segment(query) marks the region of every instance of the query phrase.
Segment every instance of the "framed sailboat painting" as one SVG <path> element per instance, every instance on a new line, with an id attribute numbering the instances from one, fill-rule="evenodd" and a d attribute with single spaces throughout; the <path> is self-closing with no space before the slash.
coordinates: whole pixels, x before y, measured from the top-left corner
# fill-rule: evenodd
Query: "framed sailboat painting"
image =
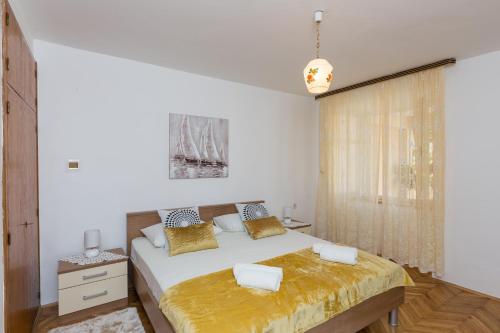
<path id="1" fill-rule="evenodd" d="M 170 179 L 222 178 L 228 176 L 228 120 L 224 119 L 171 113 L 169 115 L 169 155 Z"/>

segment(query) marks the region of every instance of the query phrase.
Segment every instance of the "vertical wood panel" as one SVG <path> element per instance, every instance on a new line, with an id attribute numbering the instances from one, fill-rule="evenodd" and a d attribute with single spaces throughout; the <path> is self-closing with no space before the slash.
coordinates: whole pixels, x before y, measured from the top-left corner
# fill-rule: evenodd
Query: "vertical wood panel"
<path id="1" fill-rule="evenodd" d="M 5 306 L 5 325 L 7 333 L 30 333 L 40 304 L 39 247 L 38 198 L 38 165 L 36 96 L 37 92 L 35 69 L 36 64 L 9 5 L 5 3 L 3 23 L 3 59 L 5 66 L 3 80 L 4 112 L 3 116 L 4 126 L 4 157 L 3 162 L 4 220 Z"/>
<path id="2" fill-rule="evenodd" d="M 8 227 L 12 227 L 15 225 L 21 225 L 26 221 L 25 212 L 26 199 L 28 184 L 27 168 L 29 161 L 29 153 L 30 149 L 28 142 L 25 138 L 30 135 L 29 130 L 31 122 L 30 118 L 31 112 L 22 99 L 16 93 L 11 87 L 5 87 L 5 97 L 8 108 L 5 124 L 5 142 L 4 149 L 5 153 L 4 168 L 6 176 L 5 184 L 7 219 Z"/>
<path id="3" fill-rule="evenodd" d="M 5 191 L 6 209 L 5 216 L 7 223 L 7 228 L 12 242 L 7 249 L 8 264 L 5 269 L 7 286 L 6 293 L 6 314 L 8 326 L 7 332 L 29 332 L 39 306 L 38 294 L 39 290 L 38 220 L 37 213 L 38 206 L 37 183 L 36 113 L 8 86 L 5 92 L 6 101 L 10 104 L 5 119 L 5 159 L 4 163 L 5 173 Z"/>
<path id="4" fill-rule="evenodd" d="M 4 32 L 5 36 L 4 61 L 4 73 L 6 81 L 19 95 L 23 96 L 24 69 L 22 63 L 23 55 L 22 44 L 23 40 L 22 33 L 13 13 L 8 3 L 6 3 L 4 15 Z"/>
<path id="5" fill-rule="evenodd" d="M 26 243 L 32 244 L 32 246 L 27 246 L 27 254 L 26 263 L 28 268 L 27 275 L 28 275 L 27 282 L 27 287 L 28 291 L 27 296 L 27 301 L 26 305 L 27 317 L 30 324 L 30 328 L 32 329 L 37 314 L 40 307 L 40 284 L 39 261 L 39 230 L 38 223 L 34 223 L 26 227 L 27 230 L 25 239 Z M 30 219 L 29 215 L 27 219 Z"/>
<path id="6" fill-rule="evenodd" d="M 31 331 L 36 314 L 36 310 L 30 306 L 30 293 L 27 287 L 30 283 L 30 269 L 25 263 L 26 257 L 30 254 L 27 247 L 22 246 L 13 251 L 9 251 L 9 266 L 5 273 L 6 294 L 5 295 L 5 320 L 7 333 L 29 333 Z M 31 226 L 26 227 L 22 225 L 15 225 L 9 229 L 12 244 L 25 244 L 29 239 L 29 235 Z"/>
<path id="7" fill-rule="evenodd" d="M 22 98 L 30 107 L 32 110 L 36 111 L 36 99 L 37 95 L 36 74 L 36 63 L 27 42 L 24 38 L 19 25 L 9 5 L 7 3 L 6 11 L 5 24 L 5 41 L 6 53 L 4 61 L 5 77 L 7 82 Z"/>

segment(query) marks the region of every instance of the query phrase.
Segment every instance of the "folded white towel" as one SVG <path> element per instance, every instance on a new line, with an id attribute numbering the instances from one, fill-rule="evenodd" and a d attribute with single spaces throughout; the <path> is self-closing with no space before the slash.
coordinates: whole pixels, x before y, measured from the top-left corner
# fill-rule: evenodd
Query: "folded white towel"
<path id="1" fill-rule="evenodd" d="M 255 264 L 235 264 L 233 267 L 233 273 L 236 279 L 238 285 L 246 287 L 275 291 L 279 290 L 281 282 L 283 278 L 283 272 L 282 268 Z"/>
<path id="2" fill-rule="evenodd" d="M 333 245 L 333 243 L 314 243 L 312 248 L 314 253 L 315 253 L 319 254 L 322 248 L 325 246 Z"/>
<path id="3" fill-rule="evenodd" d="M 263 289 L 273 291 L 278 291 L 280 287 L 281 279 L 279 275 L 275 273 L 271 272 L 252 270 L 241 270 L 236 278 L 237 284 L 244 287 L 248 287 L 252 288 Z"/>
<path id="4" fill-rule="evenodd" d="M 236 278 L 237 276 L 238 278 L 239 272 L 246 270 L 251 270 L 261 272 L 272 272 L 270 273 L 278 274 L 280 281 L 282 280 L 283 276 L 283 271 L 281 267 L 275 267 L 263 265 L 255 264 L 236 263 L 233 267 L 233 272 Z"/>
<path id="5" fill-rule="evenodd" d="M 343 246 L 333 245 L 328 245 L 322 247 L 320 251 L 320 259 L 347 264 L 354 265 L 357 263 L 358 250 L 355 248 Z"/>

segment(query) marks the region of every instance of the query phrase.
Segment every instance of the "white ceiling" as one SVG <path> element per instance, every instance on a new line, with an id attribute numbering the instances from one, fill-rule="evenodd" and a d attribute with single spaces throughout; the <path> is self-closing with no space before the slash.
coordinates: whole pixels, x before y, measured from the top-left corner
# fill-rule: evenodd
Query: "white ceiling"
<path id="1" fill-rule="evenodd" d="M 322 41 L 321 55 L 333 63 L 335 79 L 332 88 L 337 88 L 375 77 L 450 57 L 464 58 L 500 49 L 500 0 L 238 0 L 15 0 L 31 37 L 106 54 L 127 58 L 180 70 L 298 94 L 307 94 L 302 80 L 302 70 L 314 54 L 315 36 L 312 14 L 315 9 L 326 9 L 321 33 Z"/>

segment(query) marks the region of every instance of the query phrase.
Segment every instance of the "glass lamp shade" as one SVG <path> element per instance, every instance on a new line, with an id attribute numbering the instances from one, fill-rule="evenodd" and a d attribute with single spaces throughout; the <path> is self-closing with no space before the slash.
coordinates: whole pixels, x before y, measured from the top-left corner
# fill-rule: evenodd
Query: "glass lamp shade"
<path id="1" fill-rule="evenodd" d="M 101 237 L 100 230 L 96 229 L 92 229 L 94 230 L 88 230 L 84 232 L 84 246 L 85 250 L 91 249 L 100 248 Z"/>
<path id="2" fill-rule="evenodd" d="M 327 92 L 333 80 L 332 72 L 333 68 L 331 64 L 327 60 L 319 58 L 316 58 L 308 63 L 304 70 L 304 78 L 307 89 L 310 93 L 314 94 L 318 94 L 322 93 Z"/>
<path id="3" fill-rule="evenodd" d="M 292 208 L 290 207 L 284 207 L 283 213 L 283 217 L 286 218 L 291 218 L 292 212 Z"/>

